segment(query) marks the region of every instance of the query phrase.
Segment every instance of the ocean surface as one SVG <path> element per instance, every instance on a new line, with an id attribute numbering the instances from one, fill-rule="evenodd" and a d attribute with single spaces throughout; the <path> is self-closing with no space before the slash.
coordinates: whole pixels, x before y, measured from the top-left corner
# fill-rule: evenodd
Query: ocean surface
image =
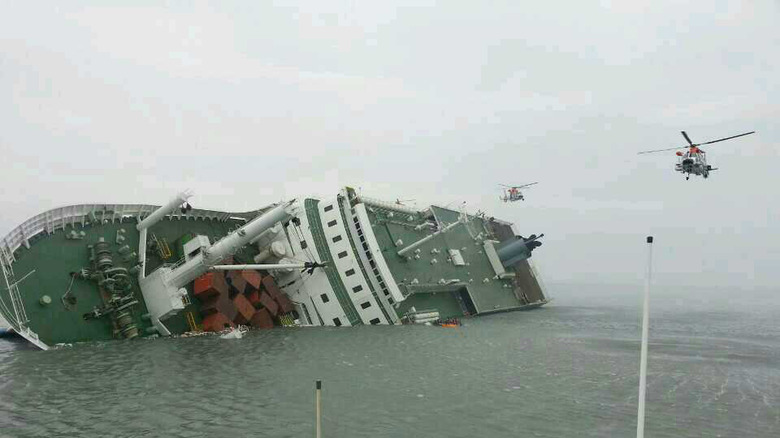
<path id="1" fill-rule="evenodd" d="M 252 332 L 239 341 L 209 337 L 89 343 L 42 352 L 0 338 L 0 437 L 314 437 L 314 380 L 323 380 L 323 437 L 629 437 L 635 435 L 639 357 L 641 287 L 559 285 L 548 287 L 556 301 L 545 308 L 466 320 L 460 329 L 421 326 L 281 329 Z M 654 287 L 652 300 L 646 432 L 647 437 L 780 437 L 780 304 L 778 291 L 745 291 Z"/>

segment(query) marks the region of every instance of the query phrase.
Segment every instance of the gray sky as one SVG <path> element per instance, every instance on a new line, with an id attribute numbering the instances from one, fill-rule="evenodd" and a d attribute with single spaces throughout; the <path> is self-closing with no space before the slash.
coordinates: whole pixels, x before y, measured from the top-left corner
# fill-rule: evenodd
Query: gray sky
<path id="1" fill-rule="evenodd" d="M 533 256 L 547 281 L 624 282 L 643 277 L 645 234 L 655 234 L 658 282 L 712 285 L 772 286 L 780 284 L 779 184 L 780 34 L 776 1 L 739 2 L 493 2 L 332 2 L 316 1 L 297 6 L 279 2 L 203 3 L 111 2 L 72 2 L 60 7 L 7 2 L 0 17 L 0 78 L 1 234 L 41 211 L 63 205 L 93 202 L 162 203 L 180 189 L 194 188 L 196 207 L 244 210 L 289 197 L 333 194 L 342 185 L 360 186 L 367 196 L 418 200 L 418 205 L 460 203 L 515 222 L 521 234 L 546 232 L 545 243 Z M 683 145 L 683 128 L 698 142 L 756 129 L 757 135 L 708 147 L 710 164 L 720 168 L 707 182 L 673 173 L 674 153 L 637 156 L 636 151 Z M 538 181 L 523 203 L 501 204 L 497 184 Z"/>

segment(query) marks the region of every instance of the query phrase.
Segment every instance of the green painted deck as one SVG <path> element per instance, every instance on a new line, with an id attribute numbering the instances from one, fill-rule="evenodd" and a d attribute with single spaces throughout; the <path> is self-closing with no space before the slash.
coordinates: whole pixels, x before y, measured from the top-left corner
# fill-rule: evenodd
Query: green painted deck
<path id="1" fill-rule="evenodd" d="M 388 211 L 374 207 L 368 213 L 376 237 L 387 263 L 397 282 L 409 286 L 409 291 L 416 288 L 409 284 L 416 278 L 420 285 L 438 285 L 439 279 L 457 279 L 467 284 L 468 293 L 479 313 L 515 309 L 523 304 L 515 295 L 511 287 L 504 288 L 504 284 L 512 285 L 511 280 L 494 280 L 495 273 L 483 249 L 481 240 L 476 242 L 472 235 L 489 233 L 481 219 L 470 215 L 467 224 L 459 225 L 447 232 L 436 237 L 420 246 L 420 260 L 410 260 L 397 255 L 397 251 L 430 234 L 426 229 L 418 231 L 413 228 L 421 221 L 407 222 L 396 212 L 389 218 Z M 443 317 L 461 316 L 465 311 L 457 297 L 463 287 L 438 287 L 439 292 L 415 292 L 399 305 L 397 311 L 400 316 L 413 306 L 419 311 L 425 309 L 437 309 Z M 432 206 L 433 213 L 441 223 L 449 224 L 458 221 L 459 212 Z M 457 266 L 448 261 L 449 249 L 459 249 L 467 266 Z M 396 248 L 395 242 L 400 239 L 404 243 Z M 438 254 L 431 254 L 434 249 L 439 250 Z M 489 283 L 482 283 L 485 278 L 489 279 Z M 430 263 L 435 258 L 437 263 Z"/>
<path id="2" fill-rule="evenodd" d="M 101 236 L 110 244 L 113 254 L 114 265 L 130 269 L 137 262 L 137 256 L 126 262 L 117 251 L 120 246 L 127 245 L 137 253 L 139 234 L 135 227 L 136 221 L 130 217 L 121 222 L 82 226 L 77 225 L 73 229 L 86 232 L 86 236 L 79 240 L 68 240 L 65 236 L 72 229 L 61 230 L 49 235 L 42 233 L 30 240 L 31 248 L 20 247 L 15 253 L 16 261 L 13 266 L 17 281 L 34 270 L 35 271 L 18 284 L 30 327 L 48 345 L 93 340 L 109 340 L 114 338 L 110 317 L 90 320 L 83 320 L 83 314 L 104 305 L 96 283 L 88 280 L 76 278 L 72 284 L 72 293 L 78 300 L 72 310 L 67 310 L 61 300 L 71 281 L 70 273 L 90 266 L 88 245 L 95 244 Z M 149 230 L 149 237 L 154 233 L 158 238 L 167 240 L 173 255 L 165 262 L 176 262 L 183 255 L 178 247 L 180 239 L 187 234 L 204 234 L 211 239 L 220 238 L 240 225 L 239 221 L 164 219 Z M 192 303 L 180 313 L 164 322 L 172 333 L 182 333 L 189 330 L 185 314 L 191 311 L 199 324 L 200 318 L 197 300 L 192 299 Z M 133 293 L 140 303 L 133 307 L 133 317 L 140 331 L 140 336 L 146 336 L 144 330 L 151 324 L 140 319 L 146 310 L 137 281 L 133 277 Z M 151 272 L 165 261 L 155 254 L 148 254 L 147 259 L 147 272 Z M 238 261 L 249 261 L 254 254 L 248 246 L 235 256 Z M 125 240 L 121 245 L 115 244 L 118 229 L 124 229 Z M 40 305 L 40 298 L 46 294 L 52 299 L 49 305 Z M 4 302 L 11 303 L 7 290 L 0 290 Z"/>

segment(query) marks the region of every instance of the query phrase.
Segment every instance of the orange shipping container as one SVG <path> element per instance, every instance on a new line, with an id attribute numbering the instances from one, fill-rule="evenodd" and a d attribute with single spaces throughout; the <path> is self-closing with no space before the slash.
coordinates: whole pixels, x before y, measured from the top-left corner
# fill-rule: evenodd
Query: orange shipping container
<path id="1" fill-rule="evenodd" d="M 270 315 L 266 309 L 261 309 L 254 314 L 250 322 L 253 327 L 265 329 L 271 329 L 274 325 L 273 321 Z"/>
<path id="2" fill-rule="evenodd" d="M 252 270 L 244 270 L 240 272 L 241 277 L 245 280 L 247 284 L 251 285 L 251 287 L 255 289 L 259 289 L 263 278 L 259 272 Z"/>
<path id="3" fill-rule="evenodd" d="M 214 332 L 223 330 L 227 326 L 234 327 L 233 322 L 228 319 L 224 314 L 220 313 L 215 313 L 210 315 L 203 319 L 202 324 L 204 331 L 209 331 Z"/>
<path id="4" fill-rule="evenodd" d="M 194 282 L 194 286 L 193 291 L 195 296 L 200 299 L 204 300 L 218 295 L 227 293 L 227 284 L 220 273 L 209 272 L 197 278 Z"/>
<path id="5" fill-rule="evenodd" d="M 234 305 L 237 310 L 237 314 L 235 318 L 234 317 L 234 322 L 238 324 L 248 324 L 255 312 L 255 309 L 247 298 L 242 294 L 238 294 L 233 300 Z"/>

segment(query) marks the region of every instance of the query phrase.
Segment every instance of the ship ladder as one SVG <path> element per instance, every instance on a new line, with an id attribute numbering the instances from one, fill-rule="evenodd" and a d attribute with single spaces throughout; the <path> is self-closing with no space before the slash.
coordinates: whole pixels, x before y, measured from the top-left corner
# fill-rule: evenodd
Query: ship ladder
<path id="1" fill-rule="evenodd" d="M 158 251 L 161 258 L 165 260 L 169 259 L 172 255 L 172 253 L 166 238 L 163 237 L 162 239 L 158 239 Z"/>
<path id="2" fill-rule="evenodd" d="M 191 331 L 194 332 L 198 332 L 202 331 L 200 326 L 195 322 L 194 316 L 191 312 L 187 312 L 186 315 L 187 322 Z"/>
<path id="3" fill-rule="evenodd" d="M 287 314 L 283 315 L 280 319 L 282 326 L 287 327 L 295 326 L 295 323 L 291 315 Z"/>

